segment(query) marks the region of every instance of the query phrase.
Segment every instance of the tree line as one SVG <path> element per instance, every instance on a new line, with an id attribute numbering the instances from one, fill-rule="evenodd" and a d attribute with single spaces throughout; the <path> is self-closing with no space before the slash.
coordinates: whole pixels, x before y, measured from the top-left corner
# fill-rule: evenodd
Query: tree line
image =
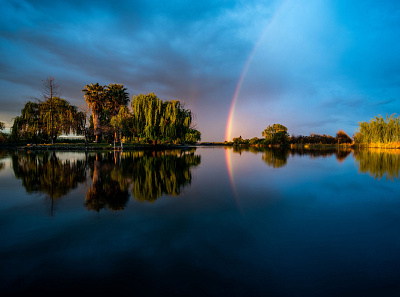
<path id="1" fill-rule="evenodd" d="M 312 134 L 308 136 L 298 135 L 300 136 L 290 136 L 286 127 L 280 124 L 274 124 L 270 125 L 261 133 L 264 138 L 255 137 L 251 139 L 243 139 L 240 135 L 240 137 L 233 138 L 233 143 L 236 145 L 276 145 L 287 146 L 291 144 L 337 144 L 352 143 L 352 138 L 346 134 L 342 129 L 337 132 L 335 137 L 328 135 Z"/>
<path id="2" fill-rule="evenodd" d="M 141 94 L 133 97 L 130 110 L 128 106 L 129 101 L 129 95 L 126 88 L 121 84 L 111 84 L 104 86 L 97 83 L 88 85 L 82 90 L 87 106 L 77 107 L 70 104 L 67 100 L 60 97 L 59 86 L 51 76 L 43 84 L 42 98 L 27 102 L 21 111 L 21 115 L 15 118 L 11 130 L 10 140 L 14 142 L 53 142 L 62 134 L 67 135 L 71 133 L 85 136 L 85 142 L 92 141 L 99 143 L 103 140 L 119 142 L 121 137 L 134 142 L 145 143 L 151 142 L 176 143 L 195 143 L 201 139 L 201 133 L 195 127 L 191 110 L 184 108 L 184 104 L 178 100 L 164 101 L 160 99 L 153 93 L 145 95 Z M 0 125 L 0 129 L 5 127 Z"/>

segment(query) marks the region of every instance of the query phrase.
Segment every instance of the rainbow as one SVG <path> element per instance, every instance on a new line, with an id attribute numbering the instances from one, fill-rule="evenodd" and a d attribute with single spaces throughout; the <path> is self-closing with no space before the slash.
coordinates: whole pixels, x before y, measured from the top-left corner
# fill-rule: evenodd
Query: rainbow
<path id="1" fill-rule="evenodd" d="M 277 18 L 284 6 L 287 0 L 282 2 L 275 14 L 267 24 L 255 45 L 254 46 L 244 66 L 241 74 L 237 83 L 230 107 L 229 112 L 228 120 L 226 125 L 225 138 L 226 141 L 231 141 L 232 133 L 233 120 L 235 111 L 236 104 L 239 96 L 240 90 L 244 80 L 254 56 L 266 34 L 267 34 L 268 30 Z M 243 214 L 242 208 L 241 206 L 239 197 L 235 186 L 234 177 L 234 173 L 231 154 L 231 149 L 226 148 L 225 153 L 227 168 L 235 201 L 236 204 L 239 211 Z"/>
<path id="2" fill-rule="evenodd" d="M 230 107 L 229 112 L 227 123 L 226 125 L 225 138 L 226 141 L 231 141 L 233 121 L 235 110 L 236 105 L 239 95 L 242 84 L 250 66 L 254 56 L 264 38 L 268 31 L 268 30 L 280 14 L 287 1 L 283 1 L 283 2 L 270 20 L 265 27 L 257 42 L 255 44 L 244 66 L 235 89 L 235 90 Z"/>

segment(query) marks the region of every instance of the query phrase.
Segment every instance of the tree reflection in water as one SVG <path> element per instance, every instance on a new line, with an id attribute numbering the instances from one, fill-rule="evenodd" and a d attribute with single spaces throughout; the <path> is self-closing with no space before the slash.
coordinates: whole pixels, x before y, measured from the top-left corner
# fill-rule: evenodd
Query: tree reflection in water
<path id="1" fill-rule="evenodd" d="M 16 153 L 12 155 L 12 161 L 15 177 L 22 180 L 22 184 L 28 193 L 39 192 L 44 193 L 51 198 L 53 211 L 53 200 L 64 196 L 72 189 L 76 188 L 79 183 L 85 183 L 87 176 L 88 169 L 92 182 L 85 196 L 84 206 L 89 210 L 99 211 L 106 208 L 113 210 L 121 210 L 126 207 L 131 192 L 134 199 L 141 201 L 148 201 L 152 202 L 163 195 L 170 195 L 175 196 L 179 195 L 183 187 L 190 185 L 192 179 L 191 168 L 200 164 L 201 157 L 195 154 L 195 148 L 183 150 L 151 151 L 111 152 L 105 153 L 85 154 L 85 159 L 72 162 L 71 160 L 62 161 L 57 156 L 55 152 L 51 153 Z"/>
<path id="2" fill-rule="evenodd" d="M 0 171 L 4 169 L 5 168 L 5 164 L 2 162 L 1 161 L 1 160 L 7 156 L 7 151 L 2 151 L 0 150 Z"/>
<path id="3" fill-rule="evenodd" d="M 400 150 L 390 149 L 392 150 L 372 149 L 366 150 L 354 150 L 354 157 L 359 167 L 359 172 L 363 173 L 367 173 L 376 179 L 380 179 L 383 177 L 392 181 L 395 179 L 399 179 L 400 163 Z"/>
<path id="4" fill-rule="evenodd" d="M 200 155 L 195 155 L 195 149 L 189 150 L 177 150 L 154 152 L 132 152 L 128 154 L 131 159 L 133 164 L 130 174 L 132 179 L 132 194 L 134 198 L 140 201 L 154 201 L 164 194 L 169 195 L 176 196 L 180 194 L 182 188 L 191 183 L 192 178 L 191 171 L 191 167 L 198 166 L 201 161 Z"/>
<path id="5" fill-rule="evenodd" d="M 244 151 L 255 153 L 263 153 L 262 160 L 270 167 L 277 168 L 281 168 L 287 164 L 287 159 L 291 156 L 310 156 L 311 158 L 322 157 L 326 157 L 330 156 L 335 155 L 339 162 L 343 162 L 350 154 L 352 150 L 347 148 L 333 149 L 329 149 L 323 148 L 319 149 L 315 148 L 309 149 L 299 149 L 277 148 L 270 148 L 251 146 L 233 146 L 233 152 L 241 154 Z"/>
<path id="6" fill-rule="evenodd" d="M 175 196 L 179 195 L 182 188 L 191 183 L 191 167 L 196 166 L 200 164 L 201 157 L 194 154 L 195 149 L 188 150 L 148 151 L 134 151 L 123 153 L 109 153 L 104 157 L 100 154 L 96 154 L 94 160 L 90 160 L 88 164 L 93 164 L 91 168 L 91 172 L 93 179 L 93 185 L 86 194 L 85 204 L 86 208 L 98 211 L 106 206 L 110 209 L 115 210 L 123 209 L 128 201 L 130 188 L 134 199 L 141 201 L 148 201 L 153 202 L 164 194 Z"/>
<path id="7" fill-rule="evenodd" d="M 101 153 L 96 153 L 95 156 L 91 156 L 88 160 L 88 164 L 90 164 L 91 173 L 93 180 L 93 185 L 89 187 L 89 189 L 86 194 L 85 203 L 85 207 L 89 210 L 94 210 L 98 212 L 102 209 L 107 208 L 111 210 L 120 210 L 124 209 L 129 199 L 129 193 L 127 188 L 122 186 L 112 175 L 112 171 L 120 168 L 120 164 L 118 161 L 118 157 L 121 153 L 111 153 L 107 154 L 105 159 Z"/>
<path id="8" fill-rule="evenodd" d="M 64 196 L 70 191 L 86 180 L 86 173 L 84 161 L 79 160 L 72 163 L 70 160 L 62 161 L 57 157 L 55 153 L 23 153 L 19 152 L 12 155 L 12 164 L 15 176 L 17 178 L 22 180 L 22 184 L 28 193 L 40 192 L 46 194 L 51 200 L 51 212 L 53 215 L 54 200 Z"/>

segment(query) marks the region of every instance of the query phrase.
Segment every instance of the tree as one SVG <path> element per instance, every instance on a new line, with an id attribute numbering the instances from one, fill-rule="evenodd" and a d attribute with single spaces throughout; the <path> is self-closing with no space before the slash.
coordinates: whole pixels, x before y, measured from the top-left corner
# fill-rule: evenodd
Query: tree
<path id="1" fill-rule="evenodd" d="M 61 90 L 59 89 L 60 85 L 56 83 L 54 78 L 50 76 L 49 78 L 43 81 L 42 79 L 43 85 L 42 94 L 45 101 L 45 103 L 49 103 L 49 107 L 47 110 L 49 121 L 49 126 L 51 141 L 52 144 L 54 144 L 54 120 L 54 114 L 57 107 L 53 105 L 53 98 L 57 96 L 57 97 L 61 95 Z"/>
<path id="2" fill-rule="evenodd" d="M 0 131 L 4 130 L 5 126 L 6 125 L 2 122 L 0 122 Z"/>
<path id="3" fill-rule="evenodd" d="M 86 105 L 80 105 L 79 108 L 79 113 L 78 117 L 80 122 L 81 122 L 81 133 L 79 134 L 83 134 L 85 138 L 85 145 L 87 148 L 88 144 L 88 140 L 91 134 L 93 137 L 93 129 L 90 129 L 89 123 L 90 119 L 89 120 L 90 108 Z"/>
<path id="4" fill-rule="evenodd" d="M 152 140 L 156 142 L 159 140 L 170 142 L 180 143 L 185 141 L 188 134 L 189 140 L 200 139 L 201 135 L 193 126 L 193 116 L 191 111 L 184 108 L 184 105 L 179 100 L 163 101 L 157 97 L 153 92 L 146 95 L 141 94 L 133 97 L 131 104 L 132 108 L 132 125 L 133 135 L 140 140 Z"/>
<path id="5" fill-rule="evenodd" d="M 269 144 L 286 144 L 289 140 L 289 135 L 287 132 L 287 128 L 284 126 L 280 124 L 273 124 L 272 126 L 268 126 L 262 133 L 262 136 L 265 137 L 265 141 Z"/>
<path id="6" fill-rule="evenodd" d="M 336 139 L 338 144 L 343 143 L 352 143 L 352 141 L 351 137 L 346 134 L 343 130 L 339 130 L 336 135 Z"/>
<path id="7" fill-rule="evenodd" d="M 14 140 L 27 140 L 36 142 L 39 138 L 43 138 L 43 134 L 41 121 L 40 116 L 40 104 L 35 102 L 28 101 L 25 105 L 21 111 L 21 116 L 17 116 L 14 120 L 13 125 L 11 129 L 11 138 Z"/>
<path id="8" fill-rule="evenodd" d="M 109 86 L 105 87 L 105 91 L 106 101 L 105 106 L 108 119 L 108 122 L 111 122 L 113 118 L 118 115 L 121 108 L 126 107 L 129 101 L 128 93 L 126 91 L 127 89 L 121 84 L 109 84 Z M 120 125 L 112 125 L 114 128 L 114 139 L 117 143 L 119 140 L 119 133 Z"/>
<path id="9" fill-rule="evenodd" d="M 113 128 L 114 128 L 115 134 L 115 141 L 118 142 L 119 140 L 119 133 L 128 134 L 127 131 L 129 131 L 129 122 L 131 118 L 131 115 L 127 106 L 122 106 L 119 110 L 118 114 L 111 118 L 111 122 L 110 123 Z"/>
<path id="10" fill-rule="evenodd" d="M 50 136 L 52 144 L 61 133 L 68 134 L 72 132 L 79 134 L 83 124 L 81 120 L 81 114 L 77 111 L 77 107 L 69 104 L 67 100 L 56 97 L 43 102 L 27 102 L 21 112 L 21 116 L 17 116 L 14 121 L 11 131 L 11 137 L 13 140 L 40 141 L 47 141 Z"/>
<path id="11" fill-rule="evenodd" d="M 360 143 L 367 143 L 365 144 L 374 143 L 383 143 L 398 142 L 400 139 L 400 116 L 396 117 L 393 113 L 391 116 L 387 115 L 386 120 L 380 115 L 373 118 L 368 122 L 360 122 L 358 131 L 353 135 L 355 142 Z"/>
<path id="12" fill-rule="evenodd" d="M 94 131 L 95 139 L 96 143 L 100 143 L 102 134 L 101 125 L 101 115 L 104 105 L 106 101 L 105 88 L 97 83 L 93 84 L 86 85 L 82 92 L 84 92 L 84 97 L 89 107 L 92 111 L 93 117 Z"/>
<path id="13" fill-rule="evenodd" d="M 84 125 L 82 115 L 78 111 L 77 107 L 69 104 L 70 103 L 66 100 L 58 97 L 54 97 L 40 104 L 41 120 L 43 127 L 43 131 L 48 135 L 50 135 L 52 144 L 53 144 L 57 137 L 62 134 L 68 134 L 72 132 L 79 134 L 82 130 L 82 126 Z"/>

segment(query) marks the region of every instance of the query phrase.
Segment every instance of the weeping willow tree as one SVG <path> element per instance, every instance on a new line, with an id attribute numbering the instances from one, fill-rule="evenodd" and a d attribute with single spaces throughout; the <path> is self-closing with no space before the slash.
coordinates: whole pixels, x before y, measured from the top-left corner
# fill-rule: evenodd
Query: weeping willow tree
<path id="1" fill-rule="evenodd" d="M 369 122 L 360 122 L 358 131 L 355 133 L 354 138 L 356 143 L 366 144 L 377 143 L 381 143 L 386 144 L 400 141 L 400 116 L 396 117 L 394 113 L 390 116 L 387 115 L 385 120 L 381 115 L 373 117 Z"/>
<path id="2" fill-rule="evenodd" d="M 53 143 L 59 135 L 74 133 L 79 134 L 82 129 L 83 121 L 82 113 L 78 111 L 77 107 L 69 104 L 67 100 L 57 97 L 53 97 L 43 102 L 34 102 L 28 101 L 21 111 L 21 115 L 15 118 L 11 130 L 11 137 L 15 142 L 20 140 L 37 142 L 40 141 L 50 141 Z"/>
<path id="3" fill-rule="evenodd" d="M 28 101 L 25 105 L 21 111 L 21 115 L 14 118 L 13 125 L 11 129 L 11 137 L 14 141 L 21 140 L 27 140 L 36 141 L 42 138 L 43 133 L 41 121 L 40 116 L 40 103 Z"/>
<path id="4" fill-rule="evenodd" d="M 157 97 L 153 92 L 146 95 L 141 94 L 137 96 L 134 96 L 131 104 L 132 108 L 132 123 L 133 135 L 140 140 L 167 141 L 177 143 L 181 143 L 186 141 L 195 142 L 201 139 L 201 133 L 193 128 L 193 116 L 191 111 L 184 108 L 184 106 L 179 100 L 163 101 Z"/>
<path id="5" fill-rule="evenodd" d="M 40 107 L 41 111 L 41 117 L 44 131 L 51 136 L 52 144 L 60 134 L 68 134 L 72 133 L 79 134 L 82 129 L 83 124 L 83 116 L 82 112 L 79 112 L 77 107 L 69 104 L 67 100 L 57 97 L 52 98 L 42 103 Z"/>

